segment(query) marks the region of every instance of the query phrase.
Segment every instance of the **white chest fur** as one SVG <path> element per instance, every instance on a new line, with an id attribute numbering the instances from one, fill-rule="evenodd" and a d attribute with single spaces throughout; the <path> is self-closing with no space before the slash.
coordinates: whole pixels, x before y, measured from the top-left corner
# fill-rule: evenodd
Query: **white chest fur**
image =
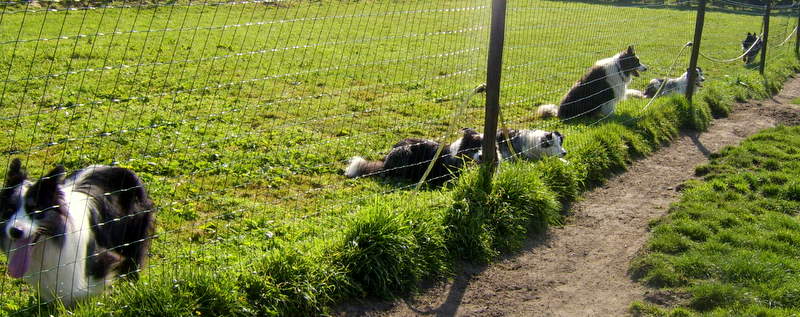
<path id="1" fill-rule="evenodd" d="M 91 230 L 90 213 L 91 204 L 95 203 L 88 195 L 78 192 L 72 192 L 70 187 L 65 190 L 65 200 L 68 205 L 68 215 L 63 243 L 53 238 L 44 237 L 33 247 L 30 267 L 27 275 L 24 279 L 38 290 L 43 300 L 48 301 L 59 299 L 66 305 L 70 305 L 77 299 L 102 292 L 106 281 L 87 277 L 87 249 L 90 241 L 94 238 Z"/>
<path id="2" fill-rule="evenodd" d="M 611 100 L 602 104 L 600 111 L 602 115 L 609 115 L 613 113 L 618 102 L 624 99 L 627 86 L 631 80 L 630 78 L 626 78 L 618 64 L 619 54 L 612 57 L 600 60 L 595 65 L 602 67 L 606 74 L 605 80 L 610 86 L 614 94 L 614 99 Z"/>

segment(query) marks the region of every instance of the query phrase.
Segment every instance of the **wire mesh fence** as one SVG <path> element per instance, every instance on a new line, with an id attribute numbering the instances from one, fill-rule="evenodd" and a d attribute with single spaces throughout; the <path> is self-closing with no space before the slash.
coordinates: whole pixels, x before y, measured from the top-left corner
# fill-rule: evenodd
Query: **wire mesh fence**
<path id="1" fill-rule="evenodd" d="M 398 141 L 413 137 L 412 147 L 431 140 L 448 155 L 462 154 L 470 167 L 477 149 L 449 146 L 469 128 L 483 131 L 484 99 L 474 88 L 485 82 L 491 7 L 487 1 L 250 1 L 3 2 L 0 9 L 0 125 L 4 134 L 0 146 L 8 170 L 16 157 L 29 172 L 31 183 L 14 183 L 8 171 L 1 200 L 4 272 L 41 283 L 55 279 L 60 272 L 118 253 L 125 247 L 152 241 L 147 264 L 112 276 L 142 273 L 143 283 L 178 280 L 185 271 L 246 272 L 277 248 L 318 249 L 340 234 L 357 208 L 389 194 L 410 195 L 448 190 L 449 185 L 418 188 L 419 178 L 366 177 L 390 173 L 391 167 L 351 179 L 342 175 L 355 155 L 373 161 L 382 159 Z M 568 153 L 592 142 L 598 128 L 641 120 L 655 108 L 656 99 L 630 97 L 612 112 L 601 116 L 546 119 L 537 115 L 538 105 L 557 104 L 589 67 L 632 46 L 646 70 L 629 83 L 610 84 L 605 91 L 646 91 L 651 78 L 678 78 L 687 70 L 697 3 L 689 1 L 510 1 L 507 8 L 499 125 L 506 129 L 560 131 Z M 144 186 L 122 186 L 87 199 L 119 206 L 118 198 L 145 188 L 155 205 L 127 214 L 103 218 L 104 206 L 91 205 L 89 215 L 69 217 L 59 234 L 48 234 L 52 224 L 38 221 L 54 210 L 76 213 L 71 196 L 50 205 L 24 204 L 28 196 L 71 194 L 66 186 L 83 180 L 68 176 L 61 191 L 46 192 L 32 183 L 47 183 L 44 174 L 58 164 L 67 168 L 54 179 L 75 173 L 95 174 L 94 163 L 133 170 Z M 707 80 L 727 81 L 740 72 L 758 72 L 741 61 L 745 34 L 763 34 L 764 5 L 727 0 L 710 2 L 703 33 L 700 65 Z M 33 286 L 6 276 L 0 278 L 0 292 L 6 300 L 0 309 L 11 315 L 40 313 L 50 304 L 105 287 L 104 277 L 42 296 L 43 285 Z M 767 63 L 793 57 L 797 31 L 798 6 L 786 3 L 772 7 L 767 46 Z M 146 214 L 156 215 L 156 229 L 120 245 L 108 245 L 94 233 Z M 29 248 L 10 235 L 10 228 L 21 222 L 30 223 L 30 259 L 19 259 Z M 438 159 L 427 156 L 394 168 L 426 167 Z M 67 258 L 56 252 L 64 245 L 81 246 Z M 84 241 L 100 241 L 103 248 L 85 249 Z M 520 151 L 535 151 L 546 142 L 539 140 Z M 451 175 L 433 175 L 426 182 L 446 181 Z M 598 80 L 611 83 L 612 73 Z M 36 195 L 21 195 L 34 187 Z M 99 188 L 106 183 L 88 183 Z"/>

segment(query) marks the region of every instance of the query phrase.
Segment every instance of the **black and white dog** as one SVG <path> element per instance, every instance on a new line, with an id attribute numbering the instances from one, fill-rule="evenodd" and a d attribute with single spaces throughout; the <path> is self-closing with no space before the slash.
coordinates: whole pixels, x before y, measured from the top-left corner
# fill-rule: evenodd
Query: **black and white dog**
<path id="1" fill-rule="evenodd" d="M 614 112 L 616 104 L 629 94 L 638 95 L 642 92 L 628 90 L 627 87 L 633 76 L 639 77 L 639 71 L 646 71 L 647 67 L 641 64 L 631 45 L 627 49 L 611 57 L 600 60 L 586 72 L 584 76 L 574 84 L 561 101 L 560 106 L 552 105 L 542 105 L 537 110 L 537 116 L 542 118 L 556 116 L 563 120 L 585 115 L 609 115 Z"/>
<path id="2" fill-rule="evenodd" d="M 439 148 L 440 143 L 430 140 L 411 138 L 407 138 L 395 144 L 382 161 L 368 161 L 361 157 L 353 157 L 344 174 L 349 178 L 377 175 L 400 178 L 415 181 L 419 181 L 424 174 Z M 458 139 L 444 148 L 440 156 L 435 162 L 433 167 L 427 178 L 428 182 L 433 185 L 440 185 L 451 178 L 464 164 L 466 160 L 477 160 L 480 153 L 483 136 L 474 129 L 465 128 L 461 130 L 462 134 Z"/>
<path id="3" fill-rule="evenodd" d="M 759 53 L 763 45 L 763 41 L 761 37 L 752 32 L 752 34 L 748 32 L 746 38 L 742 42 L 742 50 L 744 54 L 743 61 L 747 64 L 751 64 Z"/>
<path id="4" fill-rule="evenodd" d="M 59 299 L 67 306 L 72 305 L 76 300 L 101 293 L 114 278 L 121 275 L 136 279 L 146 260 L 154 225 L 153 205 L 139 178 L 128 169 L 105 166 L 91 166 L 77 171 L 66 177 L 64 167 L 58 166 L 34 183 L 28 180 L 19 160 L 15 159 L 11 164 L 7 174 L 5 186 L 0 193 L 0 245 L 8 257 L 7 274 L 14 278 L 21 278 L 38 290 L 42 299 L 48 301 Z"/>
<path id="5" fill-rule="evenodd" d="M 672 93 L 685 94 L 689 85 L 689 78 L 688 80 L 689 71 L 683 73 L 681 77 L 675 78 L 660 78 L 652 79 L 644 91 L 644 96 L 648 98 L 653 98 L 659 96 L 667 95 Z M 700 87 L 705 80 L 703 72 L 700 67 L 696 67 L 695 90 Z M 663 83 L 664 86 L 659 93 L 658 91 Z"/>
<path id="6" fill-rule="evenodd" d="M 530 160 L 534 160 L 549 156 L 563 157 L 568 153 L 563 147 L 563 143 L 565 139 L 563 135 L 557 131 L 551 132 L 540 130 L 521 130 L 507 129 L 506 131 L 500 130 L 497 132 L 498 150 L 503 161 L 515 159 L 515 156 Z"/>

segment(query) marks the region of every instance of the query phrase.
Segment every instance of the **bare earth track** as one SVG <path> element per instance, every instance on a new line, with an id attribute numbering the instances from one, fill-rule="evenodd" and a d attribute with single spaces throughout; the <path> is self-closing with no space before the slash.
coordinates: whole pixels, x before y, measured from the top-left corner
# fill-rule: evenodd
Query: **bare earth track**
<path id="1" fill-rule="evenodd" d="M 674 189 L 694 174 L 694 167 L 707 161 L 708 154 L 728 145 L 736 145 L 747 136 L 776 125 L 800 125 L 800 106 L 789 106 L 792 99 L 800 97 L 800 78 L 794 78 L 786 83 L 782 92 L 771 99 L 736 105 L 730 117 L 714 121 L 707 132 L 700 134 L 683 134 L 669 146 L 632 165 L 627 172 L 609 180 L 607 184 L 584 194 L 582 200 L 573 205 L 565 226 L 551 229 L 543 236 L 531 239 L 524 250 L 488 267 L 463 267 L 458 277 L 432 286 L 414 298 L 395 302 L 350 304 L 339 308 L 338 315 L 343 316 L 613 316 L 626 315 L 631 301 L 646 299 L 648 290 L 632 280 L 627 273 L 629 263 L 648 238 L 648 222 L 663 215 L 680 194 Z"/>

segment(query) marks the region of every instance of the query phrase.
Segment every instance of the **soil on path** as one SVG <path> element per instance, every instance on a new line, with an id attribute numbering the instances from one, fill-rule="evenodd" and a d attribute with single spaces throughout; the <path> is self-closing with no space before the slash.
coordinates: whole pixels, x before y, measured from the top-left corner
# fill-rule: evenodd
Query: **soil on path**
<path id="1" fill-rule="evenodd" d="M 684 133 L 670 145 L 633 164 L 628 171 L 609 180 L 606 185 L 585 193 L 582 199 L 571 207 L 564 227 L 550 229 L 546 234 L 530 239 L 523 251 L 485 267 L 462 267 L 458 276 L 448 281 L 435 284 L 413 298 L 390 302 L 349 304 L 339 307 L 338 316 L 627 316 L 630 303 L 650 297 L 648 289 L 632 280 L 627 271 L 629 264 L 648 238 L 648 222 L 664 215 L 670 205 L 679 198 L 678 186 L 694 176 L 694 167 L 706 162 L 709 154 L 729 145 L 736 145 L 747 136 L 776 125 L 800 125 L 800 105 L 789 105 L 793 99 L 800 97 L 800 78 L 794 78 L 786 83 L 782 92 L 768 100 L 737 104 L 729 118 L 715 120 L 706 133 Z"/>

